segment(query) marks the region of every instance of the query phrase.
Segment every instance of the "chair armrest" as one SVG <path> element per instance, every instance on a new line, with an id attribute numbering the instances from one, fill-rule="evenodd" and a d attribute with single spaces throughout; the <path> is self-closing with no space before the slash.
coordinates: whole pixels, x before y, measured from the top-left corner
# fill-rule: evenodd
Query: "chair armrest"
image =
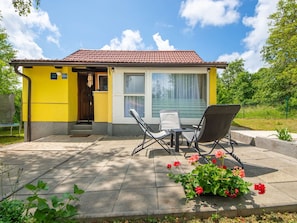
<path id="1" fill-rule="evenodd" d="M 201 128 L 201 125 L 192 125 L 192 127 L 198 130 L 202 129 Z"/>

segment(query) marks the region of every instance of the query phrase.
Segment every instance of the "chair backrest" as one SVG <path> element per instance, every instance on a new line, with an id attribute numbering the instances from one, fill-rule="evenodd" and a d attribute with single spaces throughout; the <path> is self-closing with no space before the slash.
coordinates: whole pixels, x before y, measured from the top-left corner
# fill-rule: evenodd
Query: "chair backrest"
<path id="1" fill-rule="evenodd" d="M 167 130 L 176 129 L 180 129 L 181 127 L 179 116 L 179 114 L 177 110 L 161 110 L 160 113 L 160 127 L 159 125 L 160 130 Z"/>
<path id="2" fill-rule="evenodd" d="M 131 116 L 135 119 L 137 123 L 140 127 L 146 134 L 147 130 L 148 132 L 149 130 L 147 125 L 140 116 L 138 112 L 134 109 L 130 109 L 129 111 Z"/>
<path id="3" fill-rule="evenodd" d="M 9 124 L 13 123 L 13 119 L 15 114 L 15 112 L 14 95 L 12 94 L 8 94 L 10 95 L 0 95 L 0 123 L 3 124 Z"/>
<path id="4" fill-rule="evenodd" d="M 240 105 L 212 105 L 207 107 L 200 122 L 201 129 L 199 134 L 197 138 L 198 142 L 209 142 L 222 139 L 223 138 L 228 134 L 232 123 L 232 121 L 240 109 Z"/>

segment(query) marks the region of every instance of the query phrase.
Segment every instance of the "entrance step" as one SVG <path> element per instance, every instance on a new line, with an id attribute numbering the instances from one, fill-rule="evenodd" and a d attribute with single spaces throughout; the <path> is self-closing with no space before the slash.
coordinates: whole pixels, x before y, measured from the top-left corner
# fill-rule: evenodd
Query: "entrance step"
<path id="1" fill-rule="evenodd" d="M 70 132 L 71 135 L 75 136 L 79 136 L 82 135 L 80 136 L 91 135 L 92 133 L 92 124 L 88 124 L 78 123 L 73 126 L 71 131 Z"/>

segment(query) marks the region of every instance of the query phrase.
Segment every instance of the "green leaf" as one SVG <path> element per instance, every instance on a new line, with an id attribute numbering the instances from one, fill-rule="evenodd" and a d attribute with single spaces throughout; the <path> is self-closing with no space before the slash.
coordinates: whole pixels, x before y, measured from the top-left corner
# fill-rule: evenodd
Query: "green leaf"
<path id="1" fill-rule="evenodd" d="M 74 185 L 74 194 L 75 194 L 79 195 L 84 193 L 85 191 L 81 189 L 75 184 Z"/>
<path id="2" fill-rule="evenodd" d="M 25 185 L 25 188 L 29 190 L 33 191 L 37 189 L 37 187 L 32 184 L 29 184 Z"/>

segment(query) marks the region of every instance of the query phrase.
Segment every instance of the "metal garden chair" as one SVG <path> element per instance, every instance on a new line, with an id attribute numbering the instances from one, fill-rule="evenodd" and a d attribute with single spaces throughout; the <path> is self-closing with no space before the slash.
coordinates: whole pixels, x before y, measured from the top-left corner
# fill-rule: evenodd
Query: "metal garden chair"
<path id="1" fill-rule="evenodd" d="M 227 155 L 229 155 L 235 159 L 240 165 L 243 169 L 243 165 L 241 161 L 234 153 L 234 146 L 235 142 L 231 139 L 230 134 L 230 128 L 233 120 L 236 115 L 240 109 L 240 105 L 212 105 L 207 107 L 202 117 L 198 126 L 192 126 L 195 128 L 193 132 L 182 132 L 183 137 L 187 140 L 188 148 L 194 148 L 202 158 L 208 162 L 209 159 L 207 157 L 211 155 L 214 150 L 218 146 L 225 151 Z M 208 143 L 210 142 L 214 142 L 209 152 L 206 152 L 201 149 L 199 145 L 201 143 Z M 219 142 L 223 139 L 227 139 L 230 146 L 230 148 L 226 148 Z"/>
<path id="2" fill-rule="evenodd" d="M 144 134 L 142 143 L 139 144 L 133 151 L 131 155 L 133 155 L 144 149 L 153 144 L 157 142 L 160 146 L 170 154 L 170 148 L 166 142 L 164 140 L 166 137 L 171 136 L 171 132 L 163 130 L 162 130 L 158 132 L 154 132 L 148 124 L 144 122 L 144 121 L 140 116 L 135 109 L 130 109 L 130 114 L 136 121 L 139 126 L 143 132 L 143 134 Z"/>

